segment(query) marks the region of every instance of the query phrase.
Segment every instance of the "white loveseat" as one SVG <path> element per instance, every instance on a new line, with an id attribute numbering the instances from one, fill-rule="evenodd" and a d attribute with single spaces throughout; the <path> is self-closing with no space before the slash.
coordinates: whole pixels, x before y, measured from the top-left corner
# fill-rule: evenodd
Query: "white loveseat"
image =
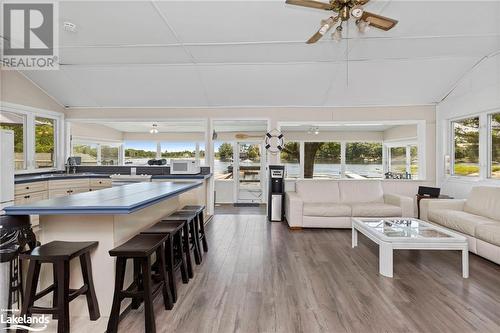
<path id="1" fill-rule="evenodd" d="M 412 217 L 414 213 L 414 202 L 412 198 L 394 194 L 384 193 L 381 181 L 373 180 L 297 180 L 295 187 L 295 192 L 286 192 L 285 215 L 290 228 L 351 228 L 351 217 Z"/>
<path id="2" fill-rule="evenodd" d="M 469 251 L 484 257 L 499 264 L 500 264 L 500 187 L 493 187 L 479 186 L 472 189 L 468 199 L 432 200 L 421 200 L 421 218 L 428 221 L 445 227 L 453 230 L 463 235 L 468 239 L 469 245 Z"/>

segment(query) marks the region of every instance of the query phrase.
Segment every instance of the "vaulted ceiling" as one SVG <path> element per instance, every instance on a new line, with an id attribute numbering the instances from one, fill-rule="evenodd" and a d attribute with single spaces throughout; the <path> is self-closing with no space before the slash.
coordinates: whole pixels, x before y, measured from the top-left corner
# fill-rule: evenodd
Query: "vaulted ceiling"
<path id="1" fill-rule="evenodd" d="M 174 107 L 237 106 L 338 106 L 430 104 L 438 102 L 484 57 L 500 49 L 500 1 L 370 1 L 365 9 L 398 19 L 399 23 L 392 31 L 384 32 L 373 29 L 364 34 L 359 34 L 351 23 L 346 38 L 338 44 L 326 37 L 314 46 L 303 43 L 318 29 L 320 20 L 329 16 L 328 12 L 286 5 L 279 1 L 60 1 L 60 50 L 61 66 L 59 71 L 25 71 L 25 75 L 64 105 L 72 107 Z M 77 24 L 77 33 L 64 31 L 61 24 L 66 21 Z"/>

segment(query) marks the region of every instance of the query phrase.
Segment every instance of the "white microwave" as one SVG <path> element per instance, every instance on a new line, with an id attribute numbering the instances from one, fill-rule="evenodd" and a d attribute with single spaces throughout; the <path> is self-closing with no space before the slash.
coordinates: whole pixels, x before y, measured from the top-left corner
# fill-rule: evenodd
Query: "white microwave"
<path id="1" fill-rule="evenodd" d="M 194 160 L 173 160 L 173 158 L 170 162 L 170 173 L 173 174 L 199 174 L 200 172 L 200 168 L 196 161 Z"/>

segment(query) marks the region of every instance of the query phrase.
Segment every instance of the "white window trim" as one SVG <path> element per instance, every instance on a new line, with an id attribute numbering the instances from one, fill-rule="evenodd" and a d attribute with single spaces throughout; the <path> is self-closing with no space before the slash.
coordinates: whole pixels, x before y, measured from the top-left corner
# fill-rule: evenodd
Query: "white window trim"
<path id="1" fill-rule="evenodd" d="M 496 182 L 500 182 L 500 178 L 493 178 L 492 175 L 492 150 L 493 146 L 492 137 L 492 116 L 495 114 L 500 114 L 500 109 L 495 111 L 490 111 L 486 113 L 487 129 L 486 134 L 487 148 L 486 157 L 487 155 L 486 172 L 486 179 L 489 181 Z M 481 145 L 481 140 L 480 143 Z"/>
<path id="2" fill-rule="evenodd" d="M 24 132 L 24 142 L 25 168 L 22 170 L 16 170 L 14 174 L 23 174 L 41 172 L 48 172 L 62 170 L 64 165 L 64 114 L 58 112 L 31 107 L 12 103 L 0 102 L 1 108 L 2 111 L 20 114 L 25 117 Z M 54 119 L 55 152 L 54 157 L 54 167 L 50 168 L 36 168 L 35 153 L 35 117 L 40 117 Z"/>
<path id="3" fill-rule="evenodd" d="M 448 148 L 450 159 L 450 173 L 447 178 L 462 180 L 476 181 L 480 180 L 485 179 L 484 174 L 485 173 L 483 163 L 485 157 L 483 152 L 485 144 L 484 143 L 485 137 L 484 132 L 484 119 L 487 113 L 485 112 L 483 113 L 478 113 L 452 118 L 448 120 L 448 125 L 449 131 L 447 136 L 448 138 Z M 472 118 L 477 118 L 475 117 L 479 118 L 479 176 L 471 176 L 455 175 L 455 147 L 454 128 L 453 123 Z"/>

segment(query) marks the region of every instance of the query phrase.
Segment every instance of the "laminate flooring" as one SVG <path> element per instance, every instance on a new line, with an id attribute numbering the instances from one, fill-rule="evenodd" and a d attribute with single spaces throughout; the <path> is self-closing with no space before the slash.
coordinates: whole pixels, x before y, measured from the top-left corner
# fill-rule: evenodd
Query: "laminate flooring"
<path id="1" fill-rule="evenodd" d="M 164 311 L 160 296 L 155 301 L 157 332 L 197 333 L 202 332 L 443 332 L 500 332 L 500 266 L 474 255 L 470 254 L 470 279 L 461 278 L 461 256 L 459 251 L 394 251 L 394 279 L 383 277 L 378 274 L 378 246 L 360 234 L 358 248 L 351 249 L 351 231 L 326 229 L 290 231 L 284 223 L 268 223 L 265 216 L 251 215 L 216 215 L 206 228 L 210 251 L 204 256 L 202 265 L 196 266 L 195 277 L 186 285 L 179 284 L 179 298 L 172 311 Z M 144 332 L 143 307 L 128 313 L 119 326 L 120 332 Z"/>

